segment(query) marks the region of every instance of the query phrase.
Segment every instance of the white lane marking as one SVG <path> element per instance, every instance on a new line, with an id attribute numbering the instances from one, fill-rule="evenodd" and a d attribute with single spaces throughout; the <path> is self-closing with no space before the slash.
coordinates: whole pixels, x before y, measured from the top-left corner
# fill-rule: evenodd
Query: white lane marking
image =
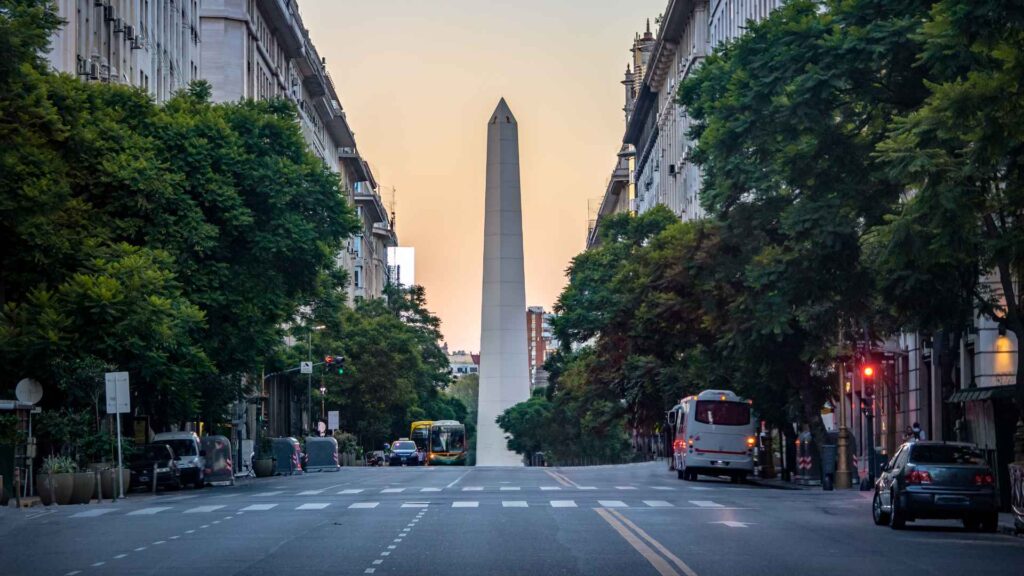
<path id="1" fill-rule="evenodd" d="M 76 570 L 74 571 L 69 572 L 64 576 L 74 576 L 80 573 L 82 571 L 78 570 Z"/>
<path id="2" fill-rule="evenodd" d="M 689 489 L 703 491 L 712 490 L 712 488 L 706 487 L 702 487 L 690 486 Z"/>
<path id="3" fill-rule="evenodd" d="M 381 490 L 381 493 L 399 493 L 403 492 L 406 488 L 388 488 Z"/>
<path id="4" fill-rule="evenodd" d="M 171 509 L 171 507 L 151 507 L 134 511 L 127 514 L 128 515 L 151 515 L 156 514 L 163 511 Z"/>
<path id="5" fill-rule="evenodd" d="M 452 503 L 452 508 L 476 508 L 480 505 L 478 501 L 456 501 Z"/>
<path id="6" fill-rule="evenodd" d="M 302 491 L 297 494 L 300 496 L 312 495 L 316 495 L 320 494 L 326 490 L 326 487 L 325 489 L 315 490 L 308 490 Z"/>
<path id="7" fill-rule="evenodd" d="M 398 543 L 402 542 L 402 538 L 397 538 L 393 540 L 394 542 Z"/>
<path id="8" fill-rule="evenodd" d="M 561 486 L 542 486 L 539 488 L 543 491 L 560 490 L 561 490 Z"/>
<path id="9" fill-rule="evenodd" d="M 340 495 L 354 494 L 358 494 L 364 491 L 363 489 L 346 489 L 336 493 Z"/>
<path id="10" fill-rule="evenodd" d="M 508 508 L 524 508 L 528 507 L 527 501 L 502 501 L 503 507 Z"/>
<path id="11" fill-rule="evenodd" d="M 143 546 L 135 549 L 134 550 L 134 551 L 139 552 L 143 551 L 147 549 L 147 547 Z"/>
<path id="12" fill-rule="evenodd" d="M 382 551 L 380 555 L 385 557 L 390 555 L 392 553 L 389 551 Z"/>
<path id="13" fill-rule="evenodd" d="M 209 527 L 209 525 L 202 525 L 201 524 L 200 529 L 205 529 Z"/>
<path id="14" fill-rule="evenodd" d="M 308 503 L 300 505 L 295 510 L 321 510 L 330 506 L 330 503 Z"/>
<path id="15" fill-rule="evenodd" d="M 210 523 L 215 525 L 220 523 L 222 521 L 218 520 L 215 520 Z"/>
<path id="16" fill-rule="evenodd" d="M 383 560 L 381 559 L 377 559 L 372 562 L 372 564 L 377 565 L 378 565 L 382 564 Z"/>
<path id="17" fill-rule="evenodd" d="M 468 470 L 446 486 L 446 488 L 450 488 L 454 486 L 463 478 L 470 472 Z"/>
<path id="18" fill-rule="evenodd" d="M 515 486 L 517 487 L 502 486 L 501 488 L 500 486 L 500 491 L 519 491 L 521 487 Z"/>
<path id="19" fill-rule="evenodd" d="M 714 524 L 722 524 L 734 528 L 748 528 L 749 523 L 744 522 L 732 521 L 720 521 L 718 522 L 711 522 Z"/>
<path id="20" fill-rule="evenodd" d="M 128 555 L 126 554 L 120 554 L 115 556 L 114 555 L 114 559 L 121 559 L 126 557 Z"/>
<path id="21" fill-rule="evenodd" d="M 175 535 L 168 538 L 171 540 L 175 540 L 180 538 L 180 536 L 179 535 Z"/>
<path id="22" fill-rule="evenodd" d="M 429 503 L 422 502 L 408 502 L 402 504 L 401 508 L 427 508 Z"/>
<path id="23" fill-rule="evenodd" d="M 105 564 L 105 562 L 101 561 L 93 564 L 92 563 L 92 567 L 97 567 L 101 566 Z"/>
<path id="24" fill-rule="evenodd" d="M 72 515 L 69 517 L 74 518 L 95 517 L 111 512 L 115 510 L 112 508 L 105 509 L 97 509 L 80 512 Z"/>
<path id="25" fill-rule="evenodd" d="M 184 513 L 206 513 L 214 511 L 226 507 L 223 505 L 207 505 L 203 506 L 199 506 L 185 511 Z"/>
<path id="26" fill-rule="evenodd" d="M 550 503 L 552 508 L 576 508 L 577 506 L 574 500 L 552 500 Z"/>
<path id="27" fill-rule="evenodd" d="M 597 488 L 593 486 L 576 486 L 577 489 L 582 490 L 596 490 Z"/>
<path id="28" fill-rule="evenodd" d="M 254 494 L 253 496 L 256 497 L 268 497 L 278 495 L 282 493 L 282 491 L 269 491 L 271 492 L 266 492 Z"/>
<path id="29" fill-rule="evenodd" d="M 371 574 L 375 573 L 375 569 L 373 568 L 368 568 L 363 572 L 367 574 Z"/>
<path id="30" fill-rule="evenodd" d="M 643 503 L 650 507 L 673 507 L 674 505 L 666 501 L 658 500 L 644 500 Z"/>
<path id="31" fill-rule="evenodd" d="M 632 486 L 615 486 L 616 489 L 621 490 L 636 490 L 636 487 Z"/>
<path id="32" fill-rule="evenodd" d="M 379 502 L 358 502 L 350 505 L 349 508 L 352 509 L 369 509 L 376 508 L 379 504 Z"/>
<path id="33" fill-rule="evenodd" d="M 462 491 L 482 491 L 484 487 L 474 486 L 463 487 Z"/>
<path id="34" fill-rule="evenodd" d="M 395 545 L 390 545 L 387 547 L 390 551 L 391 550 L 397 549 L 397 546 Z"/>
<path id="35" fill-rule="evenodd" d="M 279 504 L 273 503 L 269 504 L 253 504 L 240 510 L 243 512 L 250 511 L 264 511 L 269 510 L 277 506 Z"/>
<path id="36" fill-rule="evenodd" d="M 652 488 L 656 490 L 674 490 L 674 488 L 666 486 L 653 486 Z"/>
<path id="37" fill-rule="evenodd" d="M 189 534 L 193 533 L 196 531 L 193 529 L 191 530 L 187 530 L 186 533 Z"/>
<path id="38" fill-rule="evenodd" d="M 602 507 L 609 508 L 619 508 L 628 507 L 624 502 L 616 500 L 599 500 L 598 502 Z"/>
<path id="39" fill-rule="evenodd" d="M 715 502 L 711 501 L 699 500 L 701 501 L 689 501 L 690 503 L 703 508 L 721 508 L 724 506 Z"/>
<path id="40" fill-rule="evenodd" d="M 442 488 L 429 487 L 425 488 L 421 488 L 420 492 L 439 492 L 443 489 Z"/>
<path id="41" fill-rule="evenodd" d="M 153 542 L 153 545 L 161 545 L 167 542 L 163 540 L 159 540 L 161 541 L 157 541 Z"/>

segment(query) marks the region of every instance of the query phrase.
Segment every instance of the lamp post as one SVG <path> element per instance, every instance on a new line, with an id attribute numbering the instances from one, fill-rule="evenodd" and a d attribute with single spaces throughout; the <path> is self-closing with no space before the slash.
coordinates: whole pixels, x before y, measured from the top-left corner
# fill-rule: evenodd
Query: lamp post
<path id="1" fill-rule="evenodd" d="M 311 389 L 312 371 L 307 376 L 307 403 L 308 433 L 312 433 L 312 418 Z M 325 326 L 321 325 L 317 325 L 315 326 L 311 326 L 307 334 L 308 354 L 308 361 L 312 364 L 312 355 L 311 338 L 313 331 L 319 331 L 325 329 Z"/>
<path id="2" fill-rule="evenodd" d="M 851 487 L 851 477 L 848 465 L 849 437 L 849 430 L 847 426 L 845 405 L 846 387 L 846 373 L 845 362 L 841 362 L 838 377 L 840 385 L 839 396 L 839 414 L 840 418 L 837 445 L 838 458 L 835 483 L 836 488 L 843 489 L 847 489 Z"/>
<path id="3" fill-rule="evenodd" d="M 326 422 L 325 399 L 327 390 L 322 377 L 321 380 L 321 384 L 319 389 L 321 397 L 321 420 Z"/>

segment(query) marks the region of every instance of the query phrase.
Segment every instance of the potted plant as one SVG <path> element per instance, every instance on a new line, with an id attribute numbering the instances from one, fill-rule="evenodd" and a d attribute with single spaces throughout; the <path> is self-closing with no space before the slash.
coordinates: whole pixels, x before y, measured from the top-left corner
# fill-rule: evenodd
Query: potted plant
<path id="1" fill-rule="evenodd" d="M 267 436 L 263 436 L 260 440 L 257 453 L 252 462 L 254 471 L 257 477 L 267 477 L 273 475 L 275 467 L 275 459 L 273 455 L 271 438 Z"/>
<path id="2" fill-rule="evenodd" d="M 70 503 L 73 495 L 74 483 L 74 474 L 77 470 L 77 466 L 71 458 L 66 456 L 50 456 L 45 458 L 36 480 L 36 490 L 43 504 L 48 506 L 53 503 L 65 505 Z"/>

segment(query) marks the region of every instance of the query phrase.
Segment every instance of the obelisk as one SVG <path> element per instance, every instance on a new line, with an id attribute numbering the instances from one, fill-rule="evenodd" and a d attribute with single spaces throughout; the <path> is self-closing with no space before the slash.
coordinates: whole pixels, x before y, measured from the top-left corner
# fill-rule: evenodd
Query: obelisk
<path id="1" fill-rule="evenodd" d="M 529 398 L 529 388 L 521 202 L 517 122 L 503 97 L 488 122 L 482 300 L 481 346 L 478 405 L 476 463 L 481 466 L 523 466 L 522 457 L 508 450 L 504 432 L 494 420 L 506 409 Z"/>

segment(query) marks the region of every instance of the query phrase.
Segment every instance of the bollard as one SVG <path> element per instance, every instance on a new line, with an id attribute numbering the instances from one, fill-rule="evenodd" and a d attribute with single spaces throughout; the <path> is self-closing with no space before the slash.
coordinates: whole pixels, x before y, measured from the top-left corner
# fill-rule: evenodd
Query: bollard
<path id="1" fill-rule="evenodd" d="M 96 490 L 97 501 L 98 505 L 102 503 L 103 496 L 102 495 L 102 488 L 101 475 L 99 469 L 94 470 Z"/>
<path id="2" fill-rule="evenodd" d="M 13 485 L 15 496 L 16 504 L 19 509 L 21 508 L 21 468 L 17 467 L 15 470 L 15 475 Z"/>
<path id="3" fill-rule="evenodd" d="M 153 469 L 152 492 L 156 495 L 158 482 L 157 481 L 158 467 L 158 463 L 154 461 Z"/>

